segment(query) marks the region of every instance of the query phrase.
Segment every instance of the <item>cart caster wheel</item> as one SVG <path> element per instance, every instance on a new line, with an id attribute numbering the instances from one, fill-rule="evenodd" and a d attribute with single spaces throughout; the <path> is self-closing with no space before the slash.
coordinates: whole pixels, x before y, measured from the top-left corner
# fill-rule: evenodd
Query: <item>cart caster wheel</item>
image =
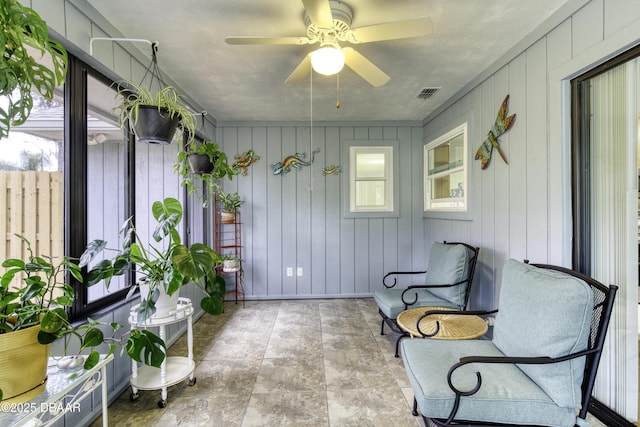
<path id="1" fill-rule="evenodd" d="M 195 385 L 197 380 L 195 377 L 194 378 L 189 380 L 188 385 L 191 386 Z"/>
<path id="2" fill-rule="evenodd" d="M 134 401 L 138 399 L 139 398 L 139 394 L 137 393 L 131 393 L 130 396 L 130 401 Z"/>
<path id="3" fill-rule="evenodd" d="M 162 400 L 158 401 L 158 407 L 161 408 L 165 408 L 167 404 L 167 401 L 165 400 Z"/>

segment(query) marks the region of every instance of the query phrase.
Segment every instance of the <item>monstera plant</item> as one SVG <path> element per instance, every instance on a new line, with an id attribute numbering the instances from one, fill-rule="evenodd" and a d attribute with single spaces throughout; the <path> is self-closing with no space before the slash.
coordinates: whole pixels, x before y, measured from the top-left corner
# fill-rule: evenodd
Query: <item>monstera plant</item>
<path id="1" fill-rule="evenodd" d="M 0 138 L 7 136 L 11 127 L 24 123 L 30 115 L 33 105 L 32 91 L 36 91 L 50 101 L 53 97 L 55 88 L 63 83 L 66 74 L 68 58 L 65 48 L 58 42 L 49 37 L 47 24 L 33 9 L 23 6 L 16 0 L 0 0 L 0 44 L 3 50 L 0 60 L 0 96 L 3 100 L 0 104 Z M 51 66 L 43 65 L 50 60 Z"/>
<path id="2" fill-rule="evenodd" d="M 125 234 L 123 248 L 115 250 L 117 254 L 111 259 L 103 259 L 87 272 L 86 285 L 91 286 L 105 280 L 107 285 L 111 277 L 121 274 L 131 265 L 135 265 L 139 274 L 140 282 L 131 287 L 130 295 L 144 283 L 146 291 L 141 293 L 141 303 L 138 308 L 137 316 L 140 324 L 155 315 L 158 298 L 165 294 L 169 296 L 176 294 L 184 286 L 192 282 L 205 294 L 199 305 L 205 312 L 214 316 L 223 313 L 223 300 L 226 290 L 224 279 L 216 274 L 216 269 L 222 262 L 222 258 L 204 243 L 194 243 L 188 246 L 182 243 L 177 228 L 183 217 L 182 205 L 177 199 L 169 197 L 161 201 L 157 201 L 152 204 L 152 214 L 157 224 L 152 236 L 157 245 L 143 245 L 131 217 L 121 228 Z M 92 259 L 105 250 L 109 250 L 106 241 L 98 239 L 89 243 L 86 253 L 87 260 Z"/>

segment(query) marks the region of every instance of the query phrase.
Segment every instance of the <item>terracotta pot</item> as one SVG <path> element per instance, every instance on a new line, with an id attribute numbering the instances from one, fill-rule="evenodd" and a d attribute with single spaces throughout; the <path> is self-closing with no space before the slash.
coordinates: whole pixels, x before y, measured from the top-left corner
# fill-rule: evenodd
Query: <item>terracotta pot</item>
<path id="1" fill-rule="evenodd" d="M 230 212 L 222 211 L 221 214 L 221 219 L 222 223 L 229 224 L 234 223 L 235 221 L 236 216 L 235 212 Z"/>
<path id="2" fill-rule="evenodd" d="M 31 400 L 43 391 L 46 385 L 49 350 L 50 346 L 38 343 L 37 335 L 40 330 L 40 326 L 34 326 L 29 328 L 12 332 L 0 334 L 0 388 L 3 392 L 3 402 L 19 403 Z"/>

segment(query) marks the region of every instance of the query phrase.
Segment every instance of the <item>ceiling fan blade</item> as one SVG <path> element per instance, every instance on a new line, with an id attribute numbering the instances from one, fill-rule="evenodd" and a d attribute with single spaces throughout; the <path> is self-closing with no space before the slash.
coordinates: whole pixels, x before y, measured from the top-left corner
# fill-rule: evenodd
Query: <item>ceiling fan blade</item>
<path id="1" fill-rule="evenodd" d="M 309 43 L 309 39 L 306 37 L 279 37 L 257 36 L 258 37 L 250 36 L 232 36 L 224 38 L 226 43 L 232 45 L 257 45 L 255 44 L 264 45 L 304 45 Z"/>
<path id="2" fill-rule="evenodd" d="M 312 23 L 318 27 L 325 28 L 329 28 L 333 27 L 333 18 L 330 5 L 328 0 L 302 0 L 307 13 Z"/>
<path id="3" fill-rule="evenodd" d="M 419 18 L 374 25 L 353 29 L 351 33 L 357 42 L 362 43 L 416 37 L 431 34 L 433 26 L 432 21 L 427 17 Z"/>
<path id="4" fill-rule="evenodd" d="M 289 76 L 285 82 L 286 83 L 298 83 L 304 80 L 306 76 L 310 73 L 311 69 L 311 52 L 305 56 L 305 57 Z"/>
<path id="5" fill-rule="evenodd" d="M 379 87 L 387 83 L 390 79 L 390 77 L 370 61 L 352 48 L 347 47 L 342 50 L 345 56 L 345 64 L 351 68 L 355 72 L 374 87 Z"/>

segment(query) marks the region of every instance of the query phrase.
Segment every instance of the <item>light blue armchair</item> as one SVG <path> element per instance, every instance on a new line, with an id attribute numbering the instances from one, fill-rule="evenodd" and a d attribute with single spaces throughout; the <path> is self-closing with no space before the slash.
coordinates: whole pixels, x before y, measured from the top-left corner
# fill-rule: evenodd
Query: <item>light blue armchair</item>
<path id="1" fill-rule="evenodd" d="M 431 247 L 427 271 L 401 272 L 391 272 L 386 274 L 383 279 L 384 288 L 374 292 L 374 298 L 382 318 L 380 334 L 384 335 L 384 327 L 385 323 L 395 332 L 400 334 L 396 342 L 395 354 L 398 358 L 398 346 L 401 339 L 408 336 L 398 325 L 396 321 L 397 315 L 408 308 L 421 307 L 436 307 L 453 308 L 459 310 L 466 310 L 478 256 L 479 248 L 464 243 L 452 242 L 435 242 Z M 425 283 L 421 285 L 411 285 L 404 289 L 397 286 L 397 277 L 404 275 L 415 275 L 425 273 Z M 386 282 L 392 278 L 393 283 Z"/>
<path id="2" fill-rule="evenodd" d="M 403 340 L 401 344 L 403 361 L 414 393 L 414 416 L 420 409 L 426 425 L 523 425 L 564 426 L 585 425 L 585 419 L 617 288 L 614 284 L 608 287 L 588 277 L 561 267 L 546 265 L 531 265 L 510 259 L 505 265 L 500 293 L 499 308 L 495 320 L 492 340 L 445 341 L 431 340 Z"/>

